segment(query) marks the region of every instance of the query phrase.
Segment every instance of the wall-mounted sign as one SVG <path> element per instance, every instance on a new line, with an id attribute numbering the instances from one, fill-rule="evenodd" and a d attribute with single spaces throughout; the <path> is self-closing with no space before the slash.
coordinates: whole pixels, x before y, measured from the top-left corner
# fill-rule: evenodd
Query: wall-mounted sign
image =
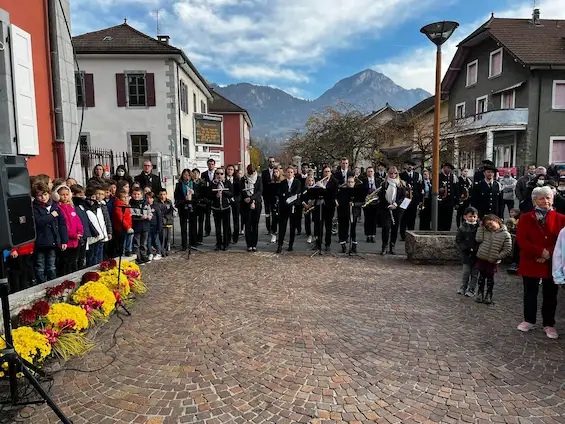
<path id="1" fill-rule="evenodd" d="M 223 117 L 219 115 L 203 114 L 194 114 L 195 138 L 195 145 L 222 147 L 223 145 Z"/>

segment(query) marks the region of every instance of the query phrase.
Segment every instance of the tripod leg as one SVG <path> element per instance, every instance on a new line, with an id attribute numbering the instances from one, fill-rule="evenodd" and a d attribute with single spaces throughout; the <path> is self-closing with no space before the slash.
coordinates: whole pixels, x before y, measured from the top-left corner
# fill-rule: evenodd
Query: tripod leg
<path id="1" fill-rule="evenodd" d="M 22 371 L 24 375 L 29 382 L 36 390 L 61 421 L 64 424 L 72 424 L 72 421 L 69 420 L 58 406 L 50 397 L 33 375 L 25 366 L 22 366 Z"/>

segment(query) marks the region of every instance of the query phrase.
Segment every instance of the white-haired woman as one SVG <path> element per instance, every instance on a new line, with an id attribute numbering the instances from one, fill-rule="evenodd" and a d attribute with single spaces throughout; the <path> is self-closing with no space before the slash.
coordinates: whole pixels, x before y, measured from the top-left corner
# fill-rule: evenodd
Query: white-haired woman
<path id="1" fill-rule="evenodd" d="M 522 276 L 524 289 L 524 321 L 518 326 L 518 330 L 525 332 L 533 330 L 537 317 L 537 298 L 540 279 L 542 282 L 542 291 L 543 295 L 542 314 L 544 331 L 549 338 L 555 339 L 559 336 L 554 328 L 558 286 L 554 282 L 552 276 L 551 259 L 560 230 L 565 226 L 565 215 L 558 214 L 553 208 L 554 192 L 549 186 L 534 188 L 531 196 L 534 206 L 534 210 L 520 216 L 517 233 L 517 242 L 520 247 L 520 262 L 518 270 L 518 274 Z"/>
<path id="2" fill-rule="evenodd" d="M 404 210 L 400 206 L 408 194 L 407 186 L 399 177 L 398 171 L 396 167 L 390 167 L 386 178 L 381 185 L 379 193 L 378 212 L 382 229 L 382 249 L 381 254 L 384 255 L 387 253 L 387 246 L 389 254 L 395 254 L 395 246 L 399 226 Z"/>

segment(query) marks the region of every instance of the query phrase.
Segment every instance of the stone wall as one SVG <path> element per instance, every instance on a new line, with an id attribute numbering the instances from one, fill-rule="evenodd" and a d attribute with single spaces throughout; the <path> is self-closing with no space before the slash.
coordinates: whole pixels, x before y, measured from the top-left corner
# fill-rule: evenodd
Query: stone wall
<path id="1" fill-rule="evenodd" d="M 416 264 L 448 264 L 456 262 L 460 262 L 460 254 L 455 242 L 456 232 L 411 231 L 406 232 L 405 250 L 409 261 Z"/>

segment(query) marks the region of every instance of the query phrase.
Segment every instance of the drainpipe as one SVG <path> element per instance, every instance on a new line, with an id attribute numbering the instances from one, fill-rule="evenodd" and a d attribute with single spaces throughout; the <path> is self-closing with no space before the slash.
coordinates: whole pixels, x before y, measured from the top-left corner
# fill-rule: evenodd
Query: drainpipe
<path id="1" fill-rule="evenodd" d="M 536 166 L 538 166 L 538 161 L 539 139 L 540 126 L 541 104 L 541 100 L 542 82 L 541 73 L 539 72 L 537 73 L 538 81 L 538 102 L 537 115 L 536 136 L 535 159 Z"/>
<path id="2" fill-rule="evenodd" d="M 55 138 L 53 142 L 53 146 L 57 165 L 57 172 L 59 177 L 66 177 L 65 150 L 64 130 L 62 104 L 61 85 L 61 77 L 59 65 L 59 57 L 57 49 L 57 40 L 58 36 L 57 23 L 57 9 L 56 0 L 47 0 L 48 6 L 49 45 L 50 49 L 51 80 L 52 82 L 52 100 L 55 125 Z"/>
<path id="3" fill-rule="evenodd" d="M 178 86 L 177 95 L 177 101 L 179 125 L 179 138 L 181 155 L 179 157 L 175 157 L 175 161 L 177 166 L 177 173 L 180 179 L 181 174 L 180 165 L 180 159 L 183 155 L 182 123 L 181 102 L 181 92 L 180 79 L 179 64 L 175 60 L 177 73 L 176 74 L 176 82 Z M 174 150 L 177 151 L 177 149 Z M 189 148 L 190 150 L 190 145 Z"/>

